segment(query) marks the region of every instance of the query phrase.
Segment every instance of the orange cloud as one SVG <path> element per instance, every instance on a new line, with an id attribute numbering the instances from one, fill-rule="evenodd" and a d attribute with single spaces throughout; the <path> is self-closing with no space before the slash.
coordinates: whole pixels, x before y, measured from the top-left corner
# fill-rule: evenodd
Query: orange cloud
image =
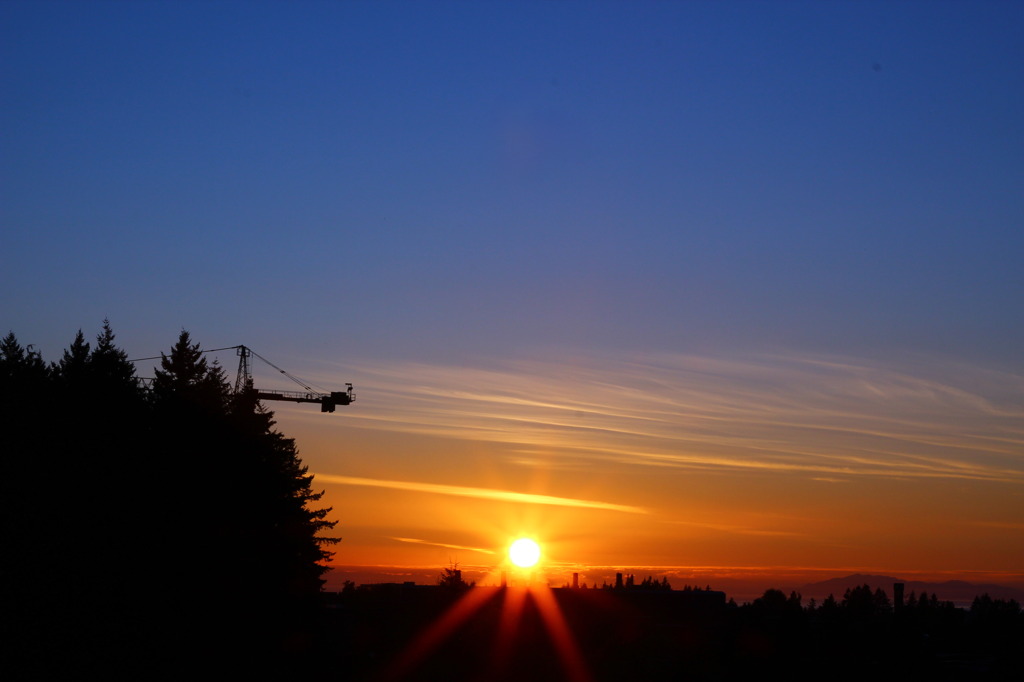
<path id="1" fill-rule="evenodd" d="M 314 477 L 319 484 L 324 482 L 347 485 L 377 487 L 397 490 L 476 498 L 480 499 L 543 505 L 584 508 L 639 514 L 648 513 L 642 508 L 605 502 L 492 489 L 417 482 L 373 479 L 317 473 Z"/>
<path id="2" fill-rule="evenodd" d="M 444 543 L 434 542 L 416 538 L 396 537 L 390 539 L 397 541 L 407 543 L 427 545 L 451 549 L 471 551 L 480 553 L 491 554 L 495 554 L 495 551 L 488 549 Z"/>

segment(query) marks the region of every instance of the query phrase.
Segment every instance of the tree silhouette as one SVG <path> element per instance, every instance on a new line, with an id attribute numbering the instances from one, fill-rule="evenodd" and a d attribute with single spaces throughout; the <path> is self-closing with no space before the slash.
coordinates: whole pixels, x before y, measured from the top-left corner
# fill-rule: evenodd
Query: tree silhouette
<path id="1" fill-rule="evenodd" d="M 461 570 L 458 567 L 458 563 L 452 563 L 449 567 L 445 567 L 438 578 L 438 584 L 440 587 L 452 590 L 463 590 L 475 586 L 475 583 L 468 583 L 463 579 Z"/>
<path id="2" fill-rule="evenodd" d="M 169 354 L 161 353 L 160 369 L 154 372 L 153 393 L 156 400 L 166 406 L 182 409 L 186 406 L 190 409 L 203 410 L 213 415 L 226 413 L 230 397 L 228 380 L 222 368 L 216 363 L 208 363 L 200 345 L 191 341 L 190 333 L 183 330 Z"/>
<path id="3" fill-rule="evenodd" d="M 320 498 L 292 440 L 275 430 L 272 415 L 251 395 L 233 396 L 222 369 L 208 360 L 184 330 L 169 353 L 162 356 L 151 390 L 143 391 L 107 320 L 92 347 L 79 330 L 59 361 L 48 366 L 10 332 L 0 343 L 0 443 L 3 447 L 3 541 L 8 560 L 2 577 L 12 632 L 7 639 L 26 656 L 56 668 L 62 661 L 77 673 L 92 667 L 144 675 L 158 658 L 187 663 L 215 653 L 225 660 L 244 651 L 253 661 L 281 651 L 317 598 L 332 539 L 320 536 L 335 526 L 315 504 Z"/>
<path id="4" fill-rule="evenodd" d="M 58 577 L 59 571 L 55 564 L 55 542 L 48 542 L 43 538 L 54 537 L 60 514 L 52 497 L 47 505 L 40 501 L 40 490 L 53 484 L 47 480 L 54 468 L 39 459 L 39 448 L 44 447 L 52 432 L 49 421 L 40 414 L 39 406 L 53 402 L 48 369 L 39 354 L 30 347 L 23 347 L 11 331 L 0 342 L 0 506 L 0 543 L 4 555 L 0 577 L 0 593 L 3 599 L 0 635 L 9 651 L 31 658 L 40 655 L 41 637 L 50 630 L 49 619 L 57 600 L 46 588 Z"/>
<path id="5" fill-rule="evenodd" d="M 639 589 L 648 590 L 671 591 L 671 586 L 666 576 L 660 581 L 652 577 L 651 575 L 642 580 L 639 586 Z"/>
<path id="6" fill-rule="evenodd" d="M 252 391 L 235 396 L 219 364 L 207 362 L 200 347 L 184 330 L 169 354 L 163 355 L 153 383 L 154 426 L 163 461 L 178 462 L 164 479 L 163 496 L 168 508 L 161 522 L 166 530 L 164 552 L 172 556 L 178 598 L 200 604 L 212 615 L 204 625 L 207 637 L 229 626 L 245 641 L 260 637 L 271 642 L 281 640 L 312 605 L 322 585 L 323 561 L 331 556 L 326 547 L 338 540 L 320 535 L 334 528 L 335 522 L 325 519 L 330 510 L 311 507 L 323 496 L 311 488 L 312 477 L 299 458 L 295 442 L 276 431 L 272 413 L 261 407 Z M 175 503 L 184 492 L 188 504 Z"/>
<path id="7" fill-rule="evenodd" d="M 11 532 L 5 532 L 5 552 L 16 559 L 8 564 L 3 581 L 17 592 L 12 611 L 20 614 L 21 653 L 51 662 L 76 659 L 79 666 L 108 666 L 115 660 L 128 661 L 132 656 L 113 651 L 105 642 L 118 641 L 129 651 L 140 651 L 138 632 L 131 613 L 144 584 L 137 567 L 144 552 L 141 539 L 146 537 L 145 496 L 138 481 L 148 479 L 138 451 L 146 449 L 146 408 L 134 379 L 134 369 L 113 343 L 114 335 L 107 322 L 93 350 L 80 330 L 57 363 L 46 366 L 37 352 L 21 348 L 12 332 L 3 342 L 2 431 L 8 439 L 4 448 L 4 480 L 13 482 L 11 496 L 5 493 L 5 519 L 12 519 Z M 50 650 L 37 651 L 49 641 L 62 643 L 55 657 Z M 16 463 L 18 471 L 6 470 Z"/>

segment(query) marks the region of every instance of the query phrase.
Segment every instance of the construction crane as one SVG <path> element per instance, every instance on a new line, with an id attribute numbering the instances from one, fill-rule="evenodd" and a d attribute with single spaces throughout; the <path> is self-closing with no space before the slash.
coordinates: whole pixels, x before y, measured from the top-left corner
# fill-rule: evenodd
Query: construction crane
<path id="1" fill-rule="evenodd" d="M 321 391 L 314 389 L 298 378 L 270 362 L 245 345 L 239 345 L 200 351 L 206 353 L 230 350 L 235 350 L 239 360 L 238 369 L 234 386 L 235 395 L 250 391 L 254 391 L 258 399 L 294 402 L 299 403 L 320 403 L 322 413 L 333 413 L 338 405 L 348 405 L 355 401 L 356 397 L 351 383 L 346 383 L 345 391 Z M 250 357 L 256 357 L 302 387 L 302 391 L 267 390 L 254 388 L 251 372 Z M 143 378 L 138 380 L 141 385 L 151 388 L 153 380 Z M 161 359 L 161 356 L 130 360 L 133 362 Z"/>
<path id="2" fill-rule="evenodd" d="M 244 345 L 240 345 L 217 350 L 235 349 L 239 362 L 234 391 L 237 394 L 247 390 L 254 390 L 259 399 L 266 400 L 288 401 L 299 403 L 320 403 L 322 413 L 334 413 L 337 405 L 348 405 L 355 401 L 355 395 L 352 383 L 345 383 L 346 391 L 317 392 L 301 380 L 273 364 Z M 249 358 L 255 356 L 301 386 L 303 391 L 266 390 L 253 388 Z"/>

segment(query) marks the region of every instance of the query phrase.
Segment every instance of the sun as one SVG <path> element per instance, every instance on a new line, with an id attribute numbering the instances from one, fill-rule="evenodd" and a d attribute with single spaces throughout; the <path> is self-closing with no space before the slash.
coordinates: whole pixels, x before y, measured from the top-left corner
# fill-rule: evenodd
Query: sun
<path id="1" fill-rule="evenodd" d="M 528 568 L 534 566 L 539 560 L 541 553 L 540 546 L 534 540 L 527 538 L 520 538 L 512 543 L 509 548 L 509 558 L 513 564 L 522 568 Z"/>

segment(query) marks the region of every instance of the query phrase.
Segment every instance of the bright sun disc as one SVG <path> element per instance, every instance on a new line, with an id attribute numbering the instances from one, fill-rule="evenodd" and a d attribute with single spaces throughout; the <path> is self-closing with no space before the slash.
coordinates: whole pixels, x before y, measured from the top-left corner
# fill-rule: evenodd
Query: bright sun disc
<path id="1" fill-rule="evenodd" d="M 532 567 L 538 562 L 541 552 L 539 545 L 533 540 L 526 538 L 522 538 L 513 542 L 509 548 L 509 557 L 514 565 L 524 568 Z"/>

